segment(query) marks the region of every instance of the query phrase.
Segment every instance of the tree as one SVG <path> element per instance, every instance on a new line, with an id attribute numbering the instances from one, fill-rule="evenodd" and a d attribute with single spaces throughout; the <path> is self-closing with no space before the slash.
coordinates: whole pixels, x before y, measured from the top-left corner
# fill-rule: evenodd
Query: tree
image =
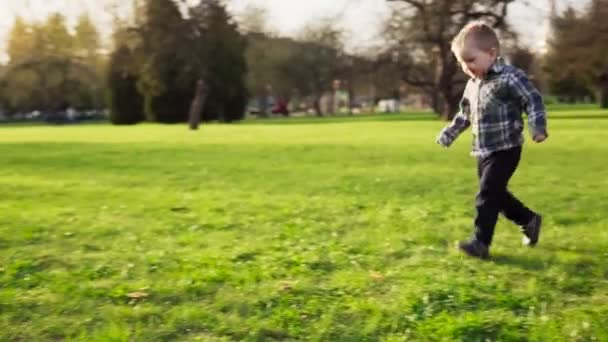
<path id="1" fill-rule="evenodd" d="M 608 0 L 593 0 L 588 9 L 584 23 L 585 31 L 589 36 L 583 37 L 581 44 L 588 43 L 584 45 L 582 58 L 579 62 L 582 64 L 586 61 L 585 73 L 588 79 L 597 91 L 601 107 L 608 108 L 608 43 L 608 21 L 605 19 L 608 18 Z"/>
<path id="2" fill-rule="evenodd" d="M 267 9 L 249 4 L 241 14 L 238 22 L 241 29 L 244 33 L 254 33 L 267 35 L 270 33 L 268 24 L 270 21 Z"/>
<path id="3" fill-rule="evenodd" d="M 195 83 L 199 78 L 205 81 L 207 92 L 203 112 L 203 121 L 218 120 L 224 122 L 230 122 L 243 119 L 248 95 L 245 80 L 247 72 L 247 65 L 245 57 L 246 39 L 239 33 L 238 28 L 220 1 L 216 0 L 204 0 L 190 10 L 192 38 L 191 49 L 196 55 L 190 69 L 203 76 L 196 78 Z M 195 91 L 190 91 L 193 96 Z M 194 90 L 194 85 L 190 88 Z"/>
<path id="4" fill-rule="evenodd" d="M 548 42 L 548 52 L 545 58 L 544 68 L 551 91 L 555 94 L 569 101 L 576 101 L 592 95 L 593 89 L 597 91 L 600 103 L 604 108 L 608 107 L 608 66 L 606 42 L 608 38 L 608 25 L 604 17 L 608 14 L 608 0 L 593 0 L 586 11 L 580 14 L 570 7 L 561 16 L 555 16 L 552 20 L 552 37 Z"/>
<path id="5" fill-rule="evenodd" d="M 24 109 L 28 109 L 32 107 L 30 102 L 31 90 L 35 88 L 38 80 L 37 75 L 30 71 L 22 70 L 19 72 L 8 72 L 14 67 L 24 62 L 32 56 L 34 44 L 34 39 L 32 27 L 19 16 L 15 20 L 7 41 L 7 51 L 9 58 L 8 66 L 4 69 L 0 81 L 0 90 L 2 106 L 4 110 L 12 111 Z"/>
<path id="6" fill-rule="evenodd" d="M 135 59 L 134 52 L 127 46 L 123 44 L 114 50 L 110 58 L 108 78 L 110 114 L 110 119 L 113 124 L 135 124 L 143 121 L 145 117 L 143 111 L 143 99 L 137 88 L 138 76 L 138 71 L 134 64 Z"/>
<path id="7" fill-rule="evenodd" d="M 7 66 L 0 80 L 1 107 L 9 114 L 20 111 L 26 112 L 41 108 L 36 105 L 40 103 L 41 93 L 34 94 L 33 90 L 40 85 L 39 75 L 35 71 L 26 69 L 15 69 Z"/>
<path id="8" fill-rule="evenodd" d="M 53 14 L 43 23 L 29 24 L 17 17 L 10 36 L 8 49 L 10 62 L 0 84 L 4 99 L 5 108 L 11 112 L 20 111 L 43 110 L 55 110 L 67 104 L 75 107 L 90 108 L 98 107 L 101 103 L 99 94 L 102 88 L 99 74 L 95 72 L 95 68 L 76 56 L 74 52 L 74 38 L 69 32 L 66 26 L 65 18 L 59 14 Z"/>
<path id="9" fill-rule="evenodd" d="M 55 13 L 50 15 L 45 23 L 41 25 L 36 25 L 34 30 L 35 36 L 35 51 L 41 55 L 48 55 L 56 57 L 68 57 L 73 56 L 74 39 L 68 30 L 65 16 L 59 13 Z"/>
<path id="10" fill-rule="evenodd" d="M 89 16 L 85 14 L 80 16 L 75 28 L 74 45 L 74 54 L 78 57 L 83 59 L 93 65 L 95 65 L 99 56 L 99 50 L 101 46 L 99 33 Z"/>
<path id="11" fill-rule="evenodd" d="M 302 94 L 311 96 L 313 100 L 313 106 L 317 115 L 320 116 L 323 114 L 320 104 L 320 100 L 324 93 L 330 90 L 333 81 L 340 74 L 343 61 L 341 57 L 343 56 L 342 32 L 335 27 L 332 21 L 324 20 L 307 27 L 302 33 L 299 42 L 294 48 L 289 58 L 285 64 L 282 70 L 284 77 L 289 77 L 293 82 L 295 86 Z"/>
<path id="12" fill-rule="evenodd" d="M 247 35 L 247 49 L 245 54 L 248 68 L 247 80 L 247 86 L 250 92 L 257 100 L 261 117 L 267 116 L 268 96 L 273 95 L 277 95 L 289 100 L 292 92 L 295 87 L 294 78 L 282 71 L 287 67 L 294 52 L 293 48 L 297 43 L 288 38 L 282 38 L 274 37 L 259 33 L 251 33 Z"/>
<path id="13" fill-rule="evenodd" d="M 117 12 L 114 12 L 113 23 L 113 50 L 111 53 L 108 67 L 106 72 L 107 90 L 106 95 L 110 110 L 110 121 L 114 124 L 124 125 L 131 124 L 135 124 L 145 120 L 144 105 L 144 100 L 139 88 L 142 65 L 145 61 L 143 50 L 143 42 L 141 32 L 139 28 L 133 25 L 129 25 L 126 19 L 118 17 Z M 135 13 L 143 9 L 143 7 L 137 7 L 133 9 Z"/>
<path id="14" fill-rule="evenodd" d="M 103 80 L 106 74 L 107 60 L 101 53 L 101 38 L 97 29 L 89 15 L 83 14 L 78 19 L 75 29 L 73 40 L 72 54 L 76 60 L 86 65 L 95 72 L 99 80 Z M 101 81 L 96 84 L 97 93 L 102 93 L 105 89 L 103 82 Z M 101 100 L 102 96 L 96 96 L 96 101 L 89 106 L 98 107 L 102 105 Z"/>
<path id="15" fill-rule="evenodd" d="M 189 126 L 191 130 L 197 130 L 199 126 L 201 119 L 201 114 L 206 101 L 207 93 L 207 87 L 203 79 L 199 79 L 197 83 L 195 94 L 194 98 L 191 104 L 189 115 Z"/>
<path id="16" fill-rule="evenodd" d="M 202 119 L 228 122 L 243 119 L 247 96 L 245 83 L 246 65 L 244 57 L 245 41 L 220 1 L 212 0 L 202 0 L 197 5 L 185 8 L 188 15 L 184 17 L 176 2 L 169 0 L 146 0 L 135 3 L 136 20 L 115 34 L 115 45 L 109 75 L 112 103 L 117 117 L 126 117 L 128 123 L 135 122 L 140 119 L 137 115 L 129 117 L 127 111 L 136 111 L 138 102 L 121 101 L 119 98 L 126 88 L 136 98 L 137 93 L 143 95 L 145 116 L 150 121 L 168 123 L 186 122 L 190 116 L 195 119 L 202 106 Z M 127 71 L 116 64 L 125 64 L 129 66 Z M 137 91 L 132 86 L 132 81 L 137 83 Z"/>
<path id="17" fill-rule="evenodd" d="M 516 0 L 482 0 L 478 1 L 462 0 L 386 0 L 394 3 L 393 12 L 386 25 L 385 32 L 393 51 L 398 51 L 401 56 L 399 60 L 403 81 L 424 91 L 433 101 L 433 109 L 445 119 L 451 119 L 458 109 L 458 104 L 466 81 L 451 51 L 451 41 L 461 28 L 472 20 L 484 20 L 500 31 L 505 36 L 510 35 L 506 21 L 508 6 Z"/>
<path id="18" fill-rule="evenodd" d="M 187 67 L 192 63 L 188 58 L 189 36 L 188 27 L 175 2 L 168 0 L 147 0 L 144 5 L 144 12 L 143 25 L 139 29 L 142 41 L 142 51 L 145 58 L 139 81 L 139 88 L 144 96 L 145 111 L 147 118 L 151 121 L 166 123 L 184 122 L 187 120 L 189 103 L 193 95 L 193 78 Z"/>
<path id="19" fill-rule="evenodd" d="M 1 91 L 4 95 L 7 109 L 11 111 L 56 110 L 68 104 L 77 107 L 82 107 L 94 101 L 96 90 L 95 86 L 98 82 L 97 76 L 89 67 L 68 58 L 49 56 L 40 56 L 12 66 L 6 72 L 0 84 Z"/>
<path id="20" fill-rule="evenodd" d="M 31 26 L 26 23 L 21 17 L 17 17 L 14 22 L 13 27 L 9 35 L 7 46 L 7 52 L 9 57 L 9 61 L 12 65 L 23 61 L 32 56 L 34 49 L 34 38 Z"/>
<path id="21" fill-rule="evenodd" d="M 256 98 L 260 117 L 268 117 L 268 99 L 274 86 L 280 82 L 279 71 L 279 67 L 283 61 L 281 58 L 285 56 L 278 43 L 280 39 L 272 37 L 268 29 L 268 13 L 266 9 L 252 5 L 248 5 L 240 16 L 238 21 L 241 29 L 244 33 L 247 41 L 247 45 L 245 56 L 248 68 L 248 72 L 246 82 L 249 92 Z"/>

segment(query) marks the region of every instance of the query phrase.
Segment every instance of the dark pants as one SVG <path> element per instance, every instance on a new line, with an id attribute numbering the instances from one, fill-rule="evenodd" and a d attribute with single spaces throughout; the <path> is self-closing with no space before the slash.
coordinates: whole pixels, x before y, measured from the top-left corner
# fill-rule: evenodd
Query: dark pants
<path id="1" fill-rule="evenodd" d="M 519 163 L 522 149 L 521 146 L 507 150 L 495 152 L 488 156 L 477 158 L 478 166 L 478 173 L 480 190 L 476 198 L 476 203 L 477 215 L 475 219 L 475 238 L 487 246 L 491 245 L 492 239 L 499 212 L 502 212 L 504 216 L 518 225 L 522 226 L 527 224 L 531 221 L 535 214 L 525 206 L 507 190 L 509 180 L 514 173 Z"/>

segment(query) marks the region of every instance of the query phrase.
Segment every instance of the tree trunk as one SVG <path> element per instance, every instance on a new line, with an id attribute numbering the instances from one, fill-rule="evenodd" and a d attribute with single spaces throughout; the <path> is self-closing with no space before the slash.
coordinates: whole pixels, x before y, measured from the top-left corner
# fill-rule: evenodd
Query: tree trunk
<path id="1" fill-rule="evenodd" d="M 599 101 L 600 107 L 604 109 L 608 108 L 608 83 L 605 83 L 600 86 L 599 95 Z"/>
<path id="2" fill-rule="evenodd" d="M 608 108 L 608 74 L 603 74 L 600 78 L 599 87 L 600 92 L 599 90 L 600 99 L 599 97 L 600 103 L 600 107 L 603 108 Z"/>
<path id="3" fill-rule="evenodd" d="M 321 117 L 323 114 L 321 107 L 321 97 L 319 96 L 315 96 L 314 100 L 313 107 L 317 116 Z"/>
<path id="4" fill-rule="evenodd" d="M 444 107 L 442 97 L 440 93 L 440 90 L 436 88 L 430 95 L 431 97 L 431 104 L 433 111 L 443 117 L 444 109 Z"/>
<path id="5" fill-rule="evenodd" d="M 454 96 L 450 90 L 445 90 L 442 96 L 442 104 L 443 104 L 441 113 L 441 117 L 445 120 L 452 120 L 459 110 L 459 104 L 460 100 L 459 96 Z"/>
<path id="6" fill-rule="evenodd" d="M 352 81 L 349 80 L 348 87 L 348 97 L 347 101 L 348 103 L 348 113 L 349 115 L 353 115 L 354 96 L 354 92 L 352 84 Z"/>
<path id="7" fill-rule="evenodd" d="M 201 119 L 201 114 L 204 107 L 205 102 L 207 94 L 207 89 L 206 84 L 203 79 L 199 79 L 196 86 L 195 95 L 190 108 L 189 119 L 189 126 L 191 130 L 197 130 Z"/>

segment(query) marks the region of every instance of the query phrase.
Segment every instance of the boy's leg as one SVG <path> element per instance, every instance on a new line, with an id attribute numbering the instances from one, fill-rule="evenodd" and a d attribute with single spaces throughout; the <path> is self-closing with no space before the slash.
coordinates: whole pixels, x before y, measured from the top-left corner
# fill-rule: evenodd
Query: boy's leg
<path id="1" fill-rule="evenodd" d="M 513 194 L 508 191 L 505 191 L 503 199 L 502 212 L 506 218 L 512 221 L 520 226 L 524 226 L 531 222 L 531 221 L 535 216 L 536 214 L 515 197 Z"/>
<path id="2" fill-rule="evenodd" d="M 494 152 L 489 156 L 478 159 L 478 173 L 480 177 L 480 189 L 477 195 L 476 200 L 477 215 L 475 219 L 475 239 L 487 246 L 491 245 L 493 235 L 499 212 L 503 209 L 507 191 L 507 185 L 519 162 L 521 151 L 521 147 L 517 147 L 509 150 Z M 509 214 L 514 214 L 511 210 L 516 207 L 508 207 Z M 517 205 L 510 202 L 509 205 Z"/>
<path id="3" fill-rule="evenodd" d="M 503 194 L 501 210 L 503 214 L 506 218 L 520 226 L 524 226 L 530 223 L 536 215 L 534 212 L 527 207 L 510 192 L 507 189 Z M 517 168 L 519 164 L 521 157 L 521 149 L 520 147 L 516 160 L 514 167 Z"/>

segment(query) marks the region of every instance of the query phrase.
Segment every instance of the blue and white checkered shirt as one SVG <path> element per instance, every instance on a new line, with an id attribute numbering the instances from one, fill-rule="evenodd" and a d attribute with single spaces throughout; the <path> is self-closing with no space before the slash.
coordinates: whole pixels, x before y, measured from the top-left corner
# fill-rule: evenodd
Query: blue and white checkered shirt
<path id="1" fill-rule="evenodd" d="M 540 134 L 547 135 L 546 128 L 546 115 L 542 97 L 523 71 L 513 66 L 505 64 L 500 57 L 489 69 L 485 79 L 470 79 L 467 84 L 460 105 L 460 110 L 450 125 L 443 129 L 437 138 L 437 142 L 446 147 L 450 146 L 459 135 L 470 126 L 472 127 L 473 139 L 472 155 L 480 157 L 486 156 L 496 151 L 505 150 L 522 145 L 524 140 L 522 134 L 524 126 L 521 112 L 526 111 L 528 118 L 528 126 L 533 136 Z"/>

